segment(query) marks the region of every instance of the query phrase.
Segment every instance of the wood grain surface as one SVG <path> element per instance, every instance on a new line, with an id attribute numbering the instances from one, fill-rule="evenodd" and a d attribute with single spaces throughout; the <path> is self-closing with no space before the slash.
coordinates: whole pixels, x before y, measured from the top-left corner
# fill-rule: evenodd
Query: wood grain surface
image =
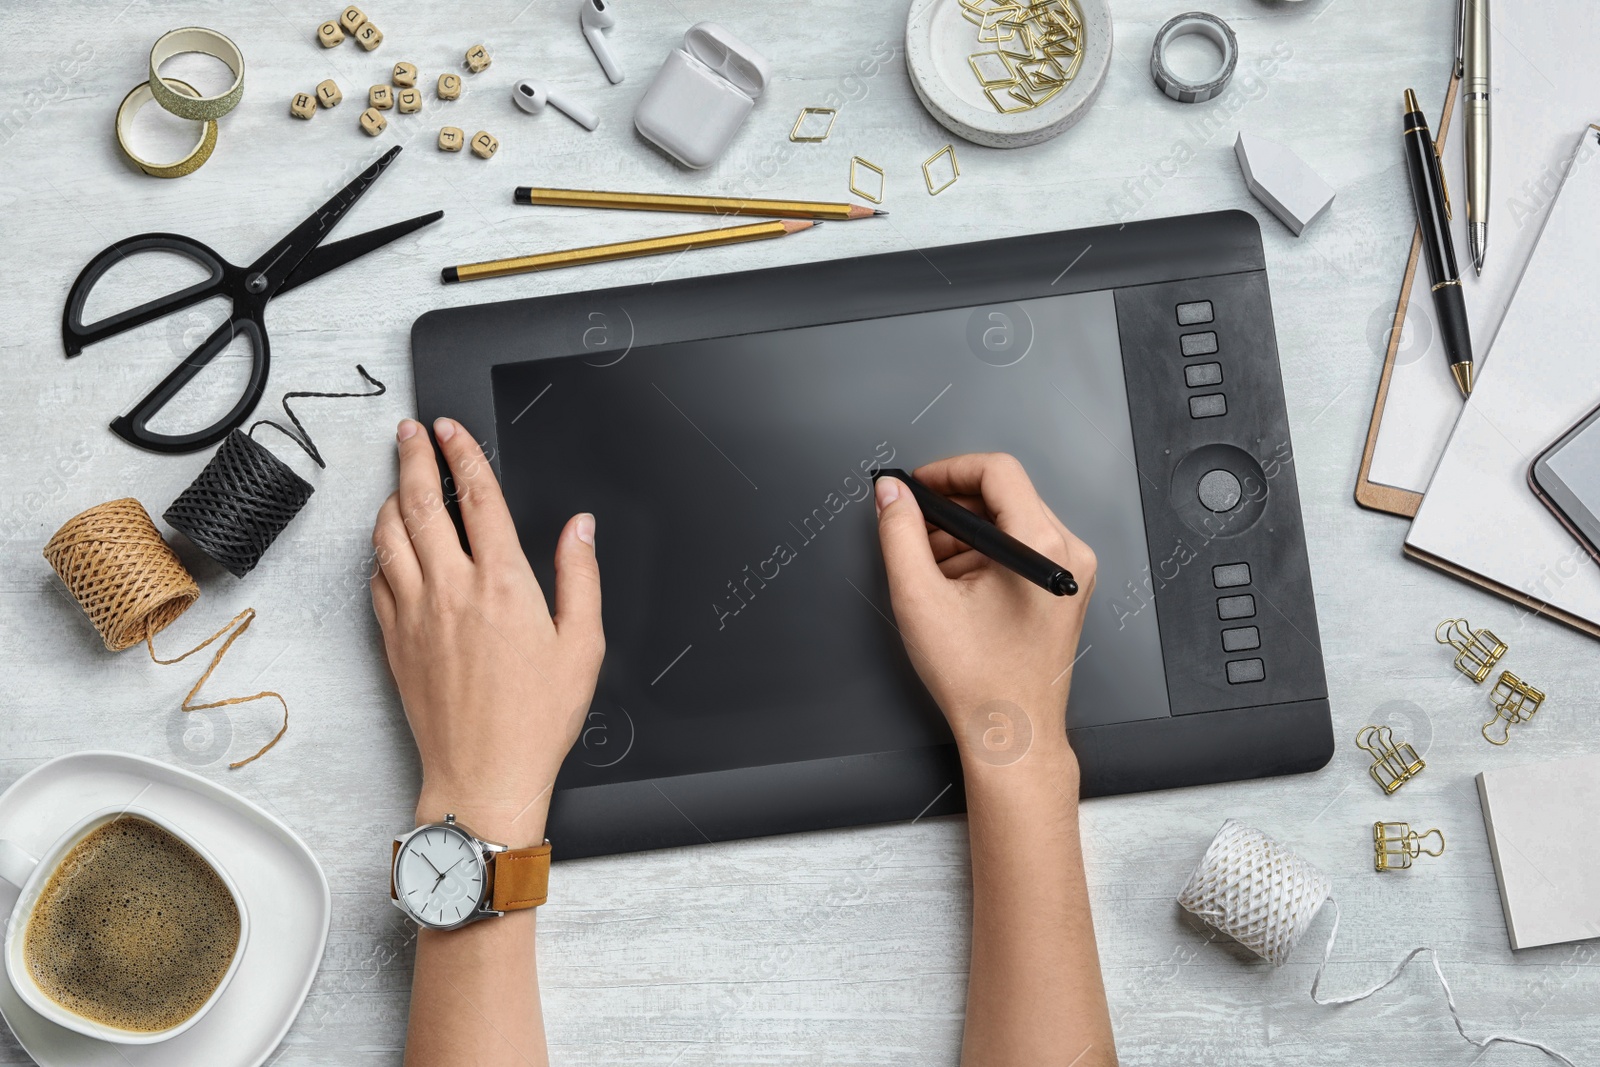
<path id="1" fill-rule="evenodd" d="M 1340 994 L 1379 979 L 1410 945 L 1435 945 L 1472 1031 L 1521 1030 L 1585 1059 L 1594 1055 L 1600 966 L 1593 944 L 1510 952 L 1471 777 L 1482 768 L 1578 754 L 1597 746 L 1595 643 L 1400 556 L 1404 522 L 1359 510 L 1350 495 L 1414 222 L 1400 154 L 1401 89 L 1435 100 L 1448 80 L 1454 5 L 1448 0 L 1210 0 L 1237 32 L 1242 56 L 1231 92 L 1207 105 L 1178 105 L 1157 93 L 1147 71 L 1152 35 L 1181 5 L 1116 0 L 1114 59 L 1104 92 L 1084 122 L 1055 141 L 1010 153 L 957 143 L 961 180 L 933 199 L 917 166 L 952 138 L 923 112 L 907 80 L 900 43 L 906 4 L 879 0 L 623 0 L 611 43 L 629 77 L 609 87 L 578 31 L 575 0 L 363 5 L 386 35 L 378 51 L 318 47 L 313 34 L 337 7 L 289 0 L 249 3 L 87 1 L 0 5 L 0 788 L 50 757 L 85 748 L 125 749 L 192 767 L 280 814 L 316 851 L 334 888 L 333 932 L 309 1000 L 272 1062 L 287 1067 L 400 1063 L 410 975 L 410 931 L 386 898 L 388 838 L 409 825 L 419 766 L 382 654 L 364 583 L 371 518 L 395 479 L 393 424 L 412 409 L 408 327 L 429 308 L 1227 208 L 1251 210 L 1262 223 L 1339 749 L 1316 775 L 1086 802 L 1081 815 L 1099 943 L 1122 1056 L 1126 1064 L 1472 1063 L 1477 1054 L 1453 1033 L 1434 979 L 1420 965 L 1375 1000 L 1338 1010 L 1314 1007 L 1306 995 L 1331 912 L 1285 968 L 1272 970 L 1180 915 L 1173 898 L 1222 820 L 1238 816 L 1293 846 L 1333 875 L 1344 920 L 1327 987 Z M 955 1064 L 961 1035 L 970 903 L 964 819 L 946 819 L 558 864 L 541 920 L 541 964 L 553 1061 L 573 1065 Z M 145 230 L 181 231 L 248 262 L 391 144 L 408 149 L 343 224 L 347 234 L 441 207 L 444 222 L 272 302 L 270 390 L 358 388 L 357 361 L 391 386 L 379 401 L 307 401 L 300 409 L 329 462 L 325 473 L 291 457 L 318 491 L 256 571 L 240 582 L 181 548 L 205 593 L 163 642 L 174 649 L 251 605 L 261 617 L 210 684 L 217 695 L 275 687 L 294 709 L 288 737 L 257 764 L 228 772 L 277 728 L 270 708 L 185 720 L 176 709 L 195 672 L 105 650 L 39 554 L 52 530 L 83 507 L 133 494 L 158 516 L 204 461 L 136 452 L 106 429 L 218 321 L 205 307 L 64 360 L 58 327 L 65 293 L 84 262 L 113 240 Z M 440 266 L 685 229 L 684 218 L 514 206 L 516 184 L 844 198 L 850 156 L 860 154 L 887 171 L 886 217 L 762 244 L 442 288 Z M 244 102 L 222 122 L 215 157 L 193 176 L 162 182 L 131 170 L 112 140 L 113 115 L 161 32 L 190 23 L 221 29 L 241 45 L 248 62 Z M 773 83 L 724 158 L 707 172 L 682 171 L 633 132 L 631 110 L 687 25 L 714 18 L 768 53 Z M 1452 671 L 1433 625 L 1462 613 L 1511 644 L 1505 664 L 1552 696 L 1504 751 L 1481 741 L 1486 694 Z M 1232 152 L 1239 128 L 1290 145 L 1339 191 L 1330 211 L 1297 240 L 1248 194 Z M 1351 737 L 1380 721 L 1427 755 L 1428 771 L 1389 800 L 1371 784 Z M 1443 829 L 1449 852 L 1403 875 L 1373 874 L 1369 826 L 1380 816 Z M 365 92 L 402 59 L 418 65 L 427 104 L 370 139 L 356 128 Z M 553 111 L 532 118 L 513 107 L 510 85 L 530 75 L 563 87 L 602 115 L 592 135 Z M 433 147 L 441 125 L 492 132 L 502 145 L 490 162 Z M 826 144 L 790 144 L 786 135 L 803 105 L 840 107 Z M 334 78 L 346 102 L 305 122 L 288 115 L 290 97 Z M 462 98 L 438 103 L 432 88 L 442 71 L 463 73 Z M 464 50 L 482 41 L 494 60 L 481 75 L 461 70 Z M 221 365 L 211 399 L 221 407 L 245 362 Z M 217 86 L 216 70 L 182 57 L 168 70 Z M 1484 1063 L 1542 1063 L 1530 1050 L 1494 1049 Z M 9 1034 L 0 1033 L 0 1065 L 28 1062 Z M 129 273 L 125 294 L 166 283 Z M 177 143 L 155 121 L 139 127 L 157 143 Z"/>

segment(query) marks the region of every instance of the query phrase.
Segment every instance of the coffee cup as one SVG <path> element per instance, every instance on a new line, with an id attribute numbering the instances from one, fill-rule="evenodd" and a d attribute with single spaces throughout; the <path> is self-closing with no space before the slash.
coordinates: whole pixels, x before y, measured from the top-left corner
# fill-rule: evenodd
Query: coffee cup
<path id="1" fill-rule="evenodd" d="M 38 1014 L 60 1026 L 108 1042 L 134 1045 L 159 1043 L 181 1034 L 203 1017 L 228 986 L 243 956 L 248 937 L 248 916 L 241 894 L 229 874 L 194 838 L 166 817 L 134 805 L 98 811 L 77 823 L 37 858 L 12 841 L 0 840 L 0 878 L 21 890 L 4 932 L 5 973 L 21 999 Z M 104 899 L 105 883 L 146 877 L 122 861 L 138 855 L 146 840 L 151 860 L 159 846 L 194 868 L 185 875 L 182 863 L 172 868 L 209 894 L 200 898 L 169 891 L 166 902 L 204 902 L 205 908 L 147 906 L 138 919 L 120 919 L 128 946 L 126 959 L 115 958 L 120 944 L 95 942 L 94 952 L 45 952 L 58 927 L 70 930 L 74 920 L 90 925 L 73 910 L 91 910 Z M 186 961 L 200 960 L 210 969 L 184 961 L 177 981 L 146 982 L 145 1000 L 130 1007 L 126 974 L 149 962 L 148 977 L 163 978 L 159 964 L 172 964 L 180 956 Z M 37 941 L 30 950 L 55 964 L 71 959 L 71 965 L 42 979 L 29 963 L 30 937 Z M 225 938 L 233 929 L 225 906 L 229 897 L 237 916 L 237 941 L 227 956 Z M 120 848 L 96 869 L 92 864 L 93 849 Z M 197 864 L 160 833 L 187 847 L 204 865 Z M 199 935 L 204 952 L 193 952 L 197 928 L 205 924 Z M 215 875 L 227 897 L 204 874 L 204 867 Z M 162 1004 L 147 1000 L 154 995 L 170 998 Z M 48 985 L 76 1007 L 51 995 Z M 120 980 L 116 1000 L 107 992 Z M 30 935 L 30 925 L 38 919 L 41 926 Z M 91 852 L 74 853 L 81 843 Z M 81 900 L 70 892 L 78 883 Z"/>

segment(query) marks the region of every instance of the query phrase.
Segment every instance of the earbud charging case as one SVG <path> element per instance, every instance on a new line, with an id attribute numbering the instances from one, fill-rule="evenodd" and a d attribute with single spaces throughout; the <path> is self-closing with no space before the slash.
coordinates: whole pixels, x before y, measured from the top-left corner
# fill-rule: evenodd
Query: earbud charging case
<path id="1" fill-rule="evenodd" d="M 682 48 L 671 51 L 635 110 L 635 125 L 641 134 L 683 165 L 696 169 L 706 168 L 722 154 L 767 85 L 770 68 L 766 59 L 716 23 L 700 22 L 687 30 Z"/>

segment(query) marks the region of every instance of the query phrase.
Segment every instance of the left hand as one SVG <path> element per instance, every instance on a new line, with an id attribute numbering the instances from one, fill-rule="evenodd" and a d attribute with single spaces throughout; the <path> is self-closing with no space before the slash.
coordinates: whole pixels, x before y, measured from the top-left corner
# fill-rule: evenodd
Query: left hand
<path id="1" fill-rule="evenodd" d="M 379 565 L 369 584 L 387 655 L 423 764 L 423 782 L 416 813 L 418 823 L 440 821 L 447 810 L 482 837 L 517 848 L 540 842 L 556 772 L 577 737 L 594 692 L 604 651 L 593 515 L 575 515 L 562 530 L 555 549 L 556 586 L 554 615 L 524 554 L 498 482 L 480 447 L 458 422 L 440 418 L 433 429 L 451 472 L 472 554 L 464 552 L 444 503 L 434 450 L 420 424 L 407 418 L 399 425 L 400 488 L 381 506 L 372 538 Z"/>

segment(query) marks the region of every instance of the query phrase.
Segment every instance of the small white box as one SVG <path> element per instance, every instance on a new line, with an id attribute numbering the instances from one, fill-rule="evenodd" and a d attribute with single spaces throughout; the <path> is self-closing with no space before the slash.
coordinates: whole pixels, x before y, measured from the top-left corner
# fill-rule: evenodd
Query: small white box
<path id="1" fill-rule="evenodd" d="M 706 168 L 722 154 L 767 85 L 770 67 L 766 59 L 716 23 L 700 22 L 687 30 L 682 48 L 673 50 L 660 68 L 635 112 L 635 124 L 640 133 L 683 165 L 696 169 Z"/>

